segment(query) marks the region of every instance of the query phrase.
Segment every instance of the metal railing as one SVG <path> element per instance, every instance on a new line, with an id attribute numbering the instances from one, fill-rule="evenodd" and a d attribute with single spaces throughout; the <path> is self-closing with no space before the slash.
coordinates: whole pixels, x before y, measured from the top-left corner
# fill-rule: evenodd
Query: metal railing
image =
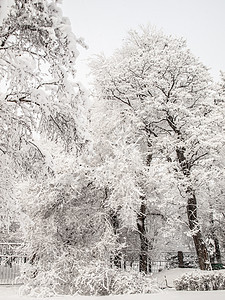
<path id="1" fill-rule="evenodd" d="M 20 278 L 20 269 L 21 265 L 25 263 L 26 259 L 24 256 L 12 256 L 0 255 L 0 284 L 22 284 L 22 282 Z"/>
<path id="2" fill-rule="evenodd" d="M 20 269 L 21 265 L 25 263 L 26 259 L 25 255 L 20 255 L 18 249 L 20 248 L 21 244 L 22 243 L 0 243 L 0 283 L 1 285 L 14 284 L 22 284 L 22 282 L 20 278 Z"/>
<path id="3" fill-rule="evenodd" d="M 127 260 L 122 257 L 121 257 L 120 261 L 117 261 L 117 264 L 113 264 L 115 263 L 111 260 L 111 264 L 110 264 L 112 268 L 117 268 L 128 271 L 134 270 L 135 271 L 139 271 L 140 267 L 140 261 L 138 260 Z M 149 259 L 147 263 L 148 273 L 157 273 L 161 271 L 166 269 L 170 269 L 172 267 L 169 261 L 163 260 L 153 261 Z"/>
<path id="4" fill-rule="evenodd" d="M 21 273 L 21 266 L 25 264 L 27 259 L 26 256 L 19 251 L 21 244 L 17 243 L 0 243 L 0 285 L 7 284 L 12 284 L 10 285 L 18 284 L 22 284 L 22 281 L 20 277 Z M 156 273 L 161 271 L 167 269 L 178 267 L 179 266 L 177 252 L 166 252 L 160 254 L 160 258 L 153 261 L 149 257 L 148 264 L 148 273 Z M 111 266 L 120 268 L 127 271 L 134 270 L 139 271 L 139 267 L 138 253 L 134 257 L 128 256 L 120 256 L 117 267 L 115 264 L 115 260 L 111 260 Z M 196 265 L 196 257 L 195 253 L 188 252 L 184 252 L 184 261 L 187 267 Z M 224 252 L 222 256 L 224 258 Z"/>

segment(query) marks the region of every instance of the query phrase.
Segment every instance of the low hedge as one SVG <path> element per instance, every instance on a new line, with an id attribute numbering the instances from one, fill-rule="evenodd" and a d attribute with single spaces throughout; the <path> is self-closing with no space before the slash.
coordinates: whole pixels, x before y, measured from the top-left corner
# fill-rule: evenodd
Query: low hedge
<path id="1" fill-rule="evenodd" d="M 174 281 L 175 286 L 176 290 L 197 291 L 219 290 L 225 290 L 225 271 L 202 271 L 198 270 L 200 271 L 195 271 L 191 273 L 186 273 L 184 274 L 179 278 Z"/>

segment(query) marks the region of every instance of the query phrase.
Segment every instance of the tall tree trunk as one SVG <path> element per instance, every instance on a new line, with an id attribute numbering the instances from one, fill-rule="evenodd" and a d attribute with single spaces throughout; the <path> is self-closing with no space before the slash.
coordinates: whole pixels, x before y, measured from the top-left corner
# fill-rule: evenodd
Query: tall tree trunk
<path id="1" fill-rule="evenodd" d="M 139 271 L 147 274 L 148 272 L 148 240 L 146 236 L 146 227 L 145 223 L 146 215 L 146 205 L 142 202 L 140 209 L 140 211 L 137 216 L 137 226 L 140 238 L 140 256 Z"/>
<path id="2" fill-rule="evenodd" d="M 110 221 L 113 228 L 114 234 L 117 235 L 119 227 L 119 222 L 117 214 L 117 212 L 113 211 L 112 211 L 110 215 Z M 122 255 L 120 251 L 116 253 L 115 254 L 113 258 L 113 263 L 117 268 L 121 268 L 122 266 Z"/>
<path id="3" fill-rule="evenodd" d="M 191 230 L 196 252 L 198 258 L 199 266 L 201 270 L 206 270 L 210 269 L 209 256 L 206 245 L 203 239 L 201 231 L 197 213 L 197 202 L 195 192 L 192 186 L 190 185 L 189 185 L 186 190 L 187 198 L 187 214 L 189 225 L 190 230 Z M 178 160 L 182 171 L 184 175 L 188 178 L 190 175 L 190 166 L 185 156 L 185 148 L 178 148 L 176 151 Z"/>
<path id="4" fill-rule="evenodd" d="M 215 252 L 217 263 L 222 263 L 222 261 L 220 247 L 218 238 L 215 236 L 214 235 L 215 250 Z"/>
<path id="5" fill-rule="evenodd" d="M 202 237 L 202 235 L 199 224 L 197 213 L 197 203 L 195 195 L 193 191 L 192 190 L 190 194 L 190 187 L 188 192 L 189 194 L 187 208 L 187 212 L 189 224 L 189 227 L 192 232 L 192 235 L 197 255 L 200 269 L 203 270 L 207 270 L 210 268 L 209 261 L 209 255 L 207 250 L 206 245 Z"/>
<path id="6" fill-rule="evenodd" d="M 219 241 L 217 237 L 215 228 L 213 212 L 212 207 L 212 205 L 210 205 L 210 211 L 211 209 L 210 216 L 210 222 L 211 226 L 210 231 L 212 240 L 214 241 L 215 251 L 215 256 L 217 263 L 221 263 L 221 255 Z"/>
<path id="7" fill-rule="evenodd" d="M 140 272 L 144 272 L 146 274 L 151 271 L 151 265 L 148 259 L 149 241 L 146 235 L 146 226 L 145 222 L 146 218 L 146 204 L 144 203 L 146 199 L 144 195 L 142 198 L 141 196 L 142 201 L 139 213 L 137 215 L 137 226 L 140 239 L 139 269 Z M 146 165 L 149 167 L 151 163 L 152 159 L 152 155 L 151 151 L 150 151 L 146 158 Z M 150 134 L 146 128 L 146 132 L 149 134 L 149 138 L 147 142 L 147 146 L 149 150 L 152 148 L 152 142 L 151 144 Z"/>

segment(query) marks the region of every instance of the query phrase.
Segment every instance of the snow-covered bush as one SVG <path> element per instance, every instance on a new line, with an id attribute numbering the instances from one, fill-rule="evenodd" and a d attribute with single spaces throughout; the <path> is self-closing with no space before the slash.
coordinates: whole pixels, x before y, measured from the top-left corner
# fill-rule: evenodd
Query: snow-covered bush
<path id="1" fill-rule="evenodd" d="M 67 294 L 74 295 L 72 294 L 87 295 L 101 295 L 99 296 L 114 294 L 114 295 L 123 294 L 150 293 L 154 293 L 160 291 L 157 283 L 153 281 L 151 277 L 136 271 L 127 272 L 119 269 L 115 269 L 111 268 L 104 263 L 99 261 L 89 263 L 85 265 L 83 262 L 67 260 L 65 265 L 66 257 L 62 259 L 64 266 L 64 270 L 60 264 L 60 261 L 53 263 L 52 269 L 36 273 L 35 274 L 36 268 L 31 266 L 28 268 L 29 274 L 33 269 L 33 278 L 30 277 L 28 281 L 21 287 L 20 292 L 22 295 L 26 295 L 40 297 L 49 297 L 60 294 Z"/>
<path id="2" fill-rule="evenodd" d="M 81 271 L 75 282 L 76 292 L 81 295 L 95 295 L 124 294 L 147 293 L 151 293 L 158 292 L 159 288 L 155 282 L 150 277 L 138 272 L 129 272 L 123 271 L 119 269 L 113 269 L 103 265 L 99 265 L 97 266 L 89 266 L 82 270 Z"/>
<path id="3" fill-rule="evenodd" d="M 223 271 L 197 271 L 190 273 L 186 273 L 179 278 L 174 281 L 176 290 L 185 290 L 196 291 L 217 290 L 224 290 L 225 288 L 225 272 Z"/>

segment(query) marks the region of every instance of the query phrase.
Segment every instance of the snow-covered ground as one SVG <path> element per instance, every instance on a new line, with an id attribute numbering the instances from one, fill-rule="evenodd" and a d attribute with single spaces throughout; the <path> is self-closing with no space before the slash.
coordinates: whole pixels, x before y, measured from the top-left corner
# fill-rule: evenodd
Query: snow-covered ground
<path id="1" fill-rule="evenodd" d="M 94 296 L 62 296 L 50 298 L 37 298 L 21 296 L 18 295 L 18 288 L 7 286 L 0 286 L 0 300 L 38 300 L 42 299 L 51 300 L 210 300 L 214 299 L 219 300 L 225 300 L 225 291 L 210 291 L 202 292 L 182 291 L 166 290 L 156 294 L 149 294 L 129 295 L 107 296 L 96 297 Z"/>
<path id="2" fill-rule="evenodd" d="M 184 273 L 193 271 L 193 269 L 175 269 L 171 270 L 166 270 L 154 275 L 153 278 L 157 280 L 159 284 L 163 289 L 161 292 L 154 294 L 144 294 L 128 295 L 106 296 L 99 296 L 101 297 L 93 296 L 60 296 L 49 298 L 36 298 L 24 296 L 19 295 L 19 286 L 0 286 L 0 300 L 36 300 L 40 299 L 53 300 L 210 300 L 214 299 L 219 300 L 225 300 L 225 290 L 221 291 L 206 291 L 202 292 L 196 291 L 197 292 L 187 291 L 176 291 L 173 287 L 173 280 L 179 277 Z"/>

